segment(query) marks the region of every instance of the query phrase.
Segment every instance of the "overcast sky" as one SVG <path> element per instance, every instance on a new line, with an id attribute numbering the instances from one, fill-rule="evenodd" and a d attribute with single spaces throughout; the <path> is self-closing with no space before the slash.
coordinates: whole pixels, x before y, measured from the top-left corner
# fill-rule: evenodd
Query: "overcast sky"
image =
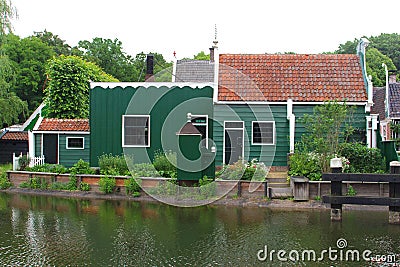
<path id="1" fill-rule="evenodd" d="M 359 0 L 259 0 L 226 1 L 220 0 L 112 0 L 11 0 L 18 11 L 19 19 L 13 22 L 15 34 L 24 37 L 32 35 L 34 31 L 41 31 L 45 29 L 57 35 L 71 46 L 75 46 L 81 40 L 91 40 L 95 37 L 118 39 L 122 42 L 124 51 L 133 56 L 142 51 L 162 53 L 167 60 L 172 60 L 172 55 L 175 50 L 178 58 L 190 57 L 202 50 L 207 52 L 214 38 L 214 25 L 217 24 L 217 37 L 221 53 L 272 53 L 279 52 L 318 53 L 337 50 L 338 44 L 364 36 L 375 36 L 381 33 L 400 33 L 399 15 L 400 9 L 400 0 L 363 1 Z"/>

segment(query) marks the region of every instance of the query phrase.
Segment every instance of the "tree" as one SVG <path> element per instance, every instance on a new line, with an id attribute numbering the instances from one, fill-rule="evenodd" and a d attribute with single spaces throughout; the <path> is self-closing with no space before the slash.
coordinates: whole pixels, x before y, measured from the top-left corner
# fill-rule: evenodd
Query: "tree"
<path id="1" fill-rule="evenodd" d="M 12 85 L 12 91 L 23 100 L 28 102 L 28 107 L 30 111 L 34 110 L 40 105 L 43 100 L 44 94 L 43 90 L 46 82 L 45 65 L 48 60 L 52 58 L 55 54 L 52 48 L 38 38 L 33 36 L 21 39 L 17 36 L 12 34 L 9 34 L 4 37 L 4 41 L 2 47 L 4 52 L 10 59 L 16 75 L 15 81 Z"/>
<path id="2" fill-rule="evenodd" d="M 352 133 L 354 129 L 345 124 L 347 118 L 348 120 L 350 111 L 346 103 L 340 104 L 336 101 L 328 102 L 322 105 L 315 106 L 312 116 L 307 114 L 303 117 L 303 123 L 307 134 L 303 134 L 299 148 L 306 153 L 313 152 L 319 155 L 320 165 L 323 172 L 329 171 L 329 159 L 340 154 L 339 148 L 339 144 L 348 138 Z"/>
<path id="3" fill-rule="evenodd" d="M 374 86 L 380 87 L 385 86 L 386 82 L 386 73 L 383 67 L 382 68 L 382 63 L 386 64 L 389 70 L 393 69 L 397 69 L 396 68 L 391 59 L 387 56 L 383 54 L 377 49 L 372 47 L 373 48 L 367 48 L 366 54 L 367 62 L 366 61 L 367 74 L 371 75 L 372 77 L 372 81 Z"/>
<path id="4" fill-rule="evenodd" d="M 375 48 L 377 49 L 383 54 L 389 57 L 392 61 L 396 67 L 397 70 L 400 70 L 400 34 L 394 33 L 391 34 L 383 33 L 381 35 L 377 36 L 372 36 L 369 38 L 371 42 L 370 46 Z"/>
<path id="5" fill-rule="evenodd" d="M 11 20 L 16 17 L 17 17 L 17 12 L 16 8 L 12 5 L 11 1 L 4 0 L 0 0 L 0 37 L 8 33 L 12 33 L 12 27 Z"/>
<path id="6" fill-rule="evenodd" d="M 340 54 L 355 54 L 356 52 L 357 46 L 359 42 L 359 40 L 357 39 L 352 40 L 354 41 L 347 41 L 346 43 L 342 44 L 340 44 L 338 48 L 335 52 L 335 53 Z"/>
<path id="7" fill-rule="evenodd" d="M 19 118 L 20 116 L 24 117 L 27 111 L 27 102 L 23 101 L 14 93 L 10 91 L 11 85 L 15 76 L 10 62 L 7 56 L 0 55 L 0 122 L 2 127 L 13 124 L 19 122 Z"/>
<path id="8" fill-rule="evenodd" d="M 110 74 L 118 79 L 122 81 L 135 81 L 135 77 L 136 71 L 134 70 L 134 66 L 132 57 L 124 52 L 122 47 L 122 43 L 117 39 L 112 40 L 110 39 L 104 39 L 96 37 L 90 42 L 86 40 L 78 42 L 78 47 L 81 51 L 82 57 L 86 60 L 94 63 L 101 67 L 105 72 Z"/>
<path id="9" fill-rule="evenodd" d="M 204 53 L 206 52 L 202 51 L 200 52 L 196 55 L 194 55 L 194 59 L 197 60 L 210 60 L 210 54 L 206 54 Z"/>
<path id="10" fill-rule="evenodd" d="M 65 43 L 65 41 L 59 38 L 58 35 L 55 35 L 51 32 L 49 32 L 45 29 L 44 31 L 35 33 L 35 37 L 39 38 L 42 42 L 46 44 L 50 47 L 52 48 L 56 55 L 71 55 L 71 48 L 69 45 Z"/>
<path id="11" fill-rule="evenodd" d="M 394 34 L 391 35 L 387 34 L 382 34 L 377 37 L 372 37 L 368 38 L 371 42 L 366 51 L 366 68 L 367 74 L 372 76 L 372 81 L 374 86 L 380 87 L 385 85 L 385 72 L 382 67 L 382 63 L 385 63 L 388 67 L 388 69 L 397 69 L 394 63 L 388 54 L 390 54 L 397 60 L 399 60 L 400 52 L 395 49 L 400 49 L 400 35 Z M 340 44 L 338 50 L 335 51 L 335 53 L 344 54 L 355 54 L 357 45 L 359 41 L 356 38 L 352 41 L 348 41 L 344 44 Z M 398 43 L 394 43 L 397 41 Z"/>
<path id="12" fill-rule="evenodd" d="M 99 67 L 93 63 L 88 62 L 77 56 L 67 56 L 61 55 L 50 60 L 47 66 L 46 71 L 49 78 L 49 82 L 48 86 L 45 90 L 46 100 L 48 106 L 49 116 L 55 118 L 87 118 L 89 113 L 89 81 L 106 82 L 114 82 L 118 80 L 106 73 Z"/>

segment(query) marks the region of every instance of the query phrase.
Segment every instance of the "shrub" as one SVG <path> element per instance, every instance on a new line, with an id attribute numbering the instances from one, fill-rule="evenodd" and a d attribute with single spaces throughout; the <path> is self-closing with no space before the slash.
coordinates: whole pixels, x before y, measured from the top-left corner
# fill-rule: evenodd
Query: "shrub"
<path id="1" fill-rule="evenodd" d="M 207 198 L 215 196 L 217 191 L 216 183 L 212 180 L 214 179 L 208 179 L 207 176 L 204 176 L 203 178 L 199 180 L 200 194 L 202 197 Z"/>
<path id="2" fill-rule="evenodd" d="M 37 165 L 33 167 L 27 167 L 26 169 L 27 171 L 36 172 L 45 172 L 54 173 L 63 174 L 68 172 L 68 169 L 62 165 L 58 164 L 52 164 L 44 163 L 46 164 L 38 165 Z"/>
<path id="3" fill-rule="evenodd" d="M 140 192 L 141 188 L 139 184 L 135 178 L 134 177 L 130 177 L 124 181 L 124 184 L 126 188 L 126 193 L 129 194 L 136 196 L 140 196 Z M 139 195 L 137 194 L 138 192 L 139 194 Z"/>
<path id="4" fill-rule="evenodd" d="M 5 173 L 2 173 L 0 176 L 0 189 L 7 189 L 12 186 L 11 182 L 8 179 Z"/>
<path id="5" fill-rule="evenodd" d="M 32 178 L 31 178 L 27 181 L 26 182 L 22 182 L 20 185 L 21 188 L 41 189 L 47 189 L 48 187 L 48 185 L 45 179 L 44 178 L 34 177 Z"/>
<path id="6" fill-rule="evenodd" d="M 313 153 L 296 152 L 296 153 L 290 156 L 289 166 L 290 165 L 288 174 L 291 176 L 303 176 L 308 178 L 314 181 L 321 180 L 322 174 L 322 169 L 318 155 L 319 154 Z"/>
<path id="7" fill-rule="evenodd" d="M 73 165 L 70 169 L 70 173 L 75 174 L 94 174 L 95 172 L 94 170 L 90 168 L 90 164 L 89 163 L 84 161 L 85 160 L 80 159 L 78 162 Z"/>
<path id="8" fill-rule="evenodd" d="M 104 154 L 99 157 L 99 161 L 100 173 L 104 175 L 128 175 L 130 174 L 126 163 L 125 158 L 123 155 L 119 155 L 115 156 L 111 154 Z"/>
<path id="9" fill-rule="evenodd" d="M 173 178 L 177 177 L 176 158 L 176 153 L 169 151 L 164 152 L 164 153 L 160 151 L 156 151 L 154 157 L 153 165 L 154 167 L 162 177 L 169 177 Z"/>
<path id="10" fill-rule="evenodd" d="M 233 164 L 228 165 L 224 167 L 221 171 L 217 173 L 217 177 L 222 179 L 231 180 L 247 180 L 264 181 L 266 177 L 267 173 L 267 169 L 264 163 L 260 163 L 255 159 L 251 160 L 253 161 L 248 162 L 241 160 L 238 161 Z"/>
<path id="11" fill-rule="evenodd" d="M 29 181 L 25 181 L 21 183 L 20 183 L 19 187 L 22 188 L 30 188 L 30 184 Z"/>
<path id="12" fill-rule="evenodd" d="M 357 195 L 357 191 L 350 185 L 349 184 L 347 191 L 347 195 L 349 196 L 353 196 Z"/>
<path id="13" fill-rule="evenodd" d="M 74 191 L 77 190 L 77 179 L 75 175 L 76 174 L 70 174 L 69 179 L 69 181 L 66 186 L 66 190 Z"/>
<path id="14" fill-rule="evenodd" d="M 375 148 L 369 148 L 363 144 L 357 143 L 342 143 L 341 146 L 341 155 L 345 157 L 349 160 L 349 168 L 345 172 L 354 173 L 371 173 L 384 172 L 386 168 L 385 161 L 381 154 L 379 149 Z"/>
<path id="15" fill-rule="evenodd" d="M 153 194 L 161 195 L 165 195 L 172 196 L 177 194 L 177 192 L 178 186 L 177 188 L 178 183 L 176 178 L 171 178 L 170 180 L 161 182 L 159 184 L 155 189 L 151 190 Z"/>
<path id="16" fill-rule="evenodd" d="M 246 165 L 244 161 L 240 160 L 236 162 L 235 163 L 224 166 L 223 171 L 219 173 L 218 179 L 219 178 L 229 180 L 240 180 L 244 173 L 246 168 Z"/>
<path id="17" fill-rule="evenodd" d="M 5 173 L 10 170 L 12 170 L 13 167 L 11 163 L 6 164 L 0 165 L 0 174 Z"/>
<path id="18" fill-rule="evenodd" d="M 113 192 L 116 185 L 116 181 L 115 178 L 106 176 L 105 176 L 101 178 L 100 179 L 98 183 L 99 185 L 99 190 L 104 193 L 107 194 L 111 193 Z"/>
<path id="19" fill-rule="evenodd" d="M 68 184 L 59 182 L 55 182 L 53 184 L 52 182 L 49 186 L 49 189 L 54 190 L 67 190 L 67 185 Z"/>
<path id="20" fill-rule="evenodd" d="M 18 159 L 19 169 L 19 170 L 23 171 L 26 170 L 30 163 L 30 157 L 28 155 L 24 155 L 22 156 Z"/>
<path id="21" fill-rule="evenodd" d="M 138 177 L 155 177 L 159 176 L 159 174 L 152 164 L 148 163 L 139 163 L 141 164 L 136 164 L 132 165 L 130 169 L 133 175 L 137 176 Z"/>
<path id="22" fill-rule="evenodd" d="M 88 183 L 82 182 L 80 184 L 80 191 L 90 191 L 90 185 Z"/>

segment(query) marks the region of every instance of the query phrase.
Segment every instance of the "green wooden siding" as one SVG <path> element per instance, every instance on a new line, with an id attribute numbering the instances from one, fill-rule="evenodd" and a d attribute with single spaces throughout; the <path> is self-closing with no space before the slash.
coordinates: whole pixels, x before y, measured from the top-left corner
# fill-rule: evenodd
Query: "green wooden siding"
<path id="1" fill-rule="evenodd" d="M 60 164 L 66 167 L 72 167 L 75 163 L 81 159 L 87 162 L 89 162 L 90 158 L 89 159 L 90 151 L 90 135 L 88 134 L 79 135 L 63 134 L 59 134 L 59 164 Z M 84 139 L 84 149 L 67 149 L 66 146 L 67 137 L 83 137 Z"/>
<path id="2" fill-rule="evenodd" d="M 160 88 L 152 87 L 147 88 L 126 86 L 127 87 L 117 87 L 112 89 L 97 87 L 93 88 L 90 92 L 90 125 L 91 129 L 90 162 L 92 166 L 98 166 L 98 157 L 104 154 L 108 154 L 121 155 L 124 151 L 122 144 L 122 117 L 124 114 L 131 115 L 150 115 L 150 147 L 146 148 L 125 148 L 125 152 L 133 155 L 135 163 L 146 162 L 154 159 L 154 152 L 163 148 L 165 150 L 175 150 L 174 144 L 178 144 L 178 139 L 176 134 L 187 121 L 187 113 L 191 113 L 197 115 L 209 115 L 209 138 L 212 138 L 212 121 L 213 108 L 212 101 L 213 91 L 212 87 L 197 88 L 185 87 L 171 87 L 161 86 Z M 161 139 L 162 135 L 164 146 L 162 146 Z"/>
<path id="3" fill-rule="evenodd" d="M 244 104 L 240 105 L 223 105 L 219 104 L 214 107 L 215 114 L 214 131 L 214 140 L 217 148 L 216 161 L 216 165 L 219 166 L 223 164 L 223 153 L 224 121 L 235 121 L 240 120 L 245 122 L 245 135 L 244 158 L 248 160 L 256 158 L 270 166 L 287 166 L 287 156 L 289 152 L 289 122 L 287 119 L 287 105 L 253 105 L 250 107 Z M 275 146 L 263 146 L 251 144 L 252 124 L 254 120 L 264 121 L 275 120 L 276 141 Z M 359 130 L 357 138 L 360 142 L 365 137 L 366 125 L 366 115 L 364 106 L 354 106 L 350 121 L 353 127 Z M 301 121 L 304 114 L 313 114 L 314 105 L 299 105 L 297 104 L 293 106 L 293 112 L 296 117 L 295 142 L 301 141 L 301 135 L 305 133 L 305 129 Z M 261 154 L 261 148 L 265 149 Z"/>
<path id="4" fill-rule="evenodd" d="M 40 134 L 34 134 L 34 143 L 35 147 L 34 154 L 35 152 L 35 157 L 38 157 L 42 155 L 41 150 L 41 141 L 42 135 Z"/>
<path id="5" fill-rule="evenodd" d="M 60 133 L 59 136 L 58 153 L 59 163 L 67 167 L 72 167 L 79 159 L 83 159 L 84 161 L 89 162 L 90 158 L 89 159 L 90 151 L 90 134 L 78 134 L 80 135 L 72 134 L 64 134 Z M 66 137 L 84 137 L 84 149 L 66 149 Z M 42 151 L 41 147 L 42 143 L 41 142 L 42 134 L 38 133 L 34 134 L 35 152 L 35 156 L 38 157 L 42 155 L 41 151 Z"/>
<path id="6" fill-rule="evenodd" d="M 369 114 L 365 113 L 365 106 L 352 106 L 347 122 L 351 123 L 351 124 L 357 131 L 359 135 L 354 138 L 357 138 L 357 141 L 365 141 L 366 131 L 366 118 Z M 313 115 L 315 105 L 294 105 L 293 110 L 294 115 L 295 113 L 296 119 L 295 142 L 301 141 L 301 135 L 305 133 L 304 123 L 303 125 L 302 120 L 305 114 Z"/>
<path id="7" fill-rule="evenodd" d="M 244 122 L 245 131 L 244 136 L 244 158 L 248 160 L 255 158 L 269 166 L 287 166 L 287 154 L 289 151 L 289 125 L 286 116 L 286 105 L 251 105 L 223 105 L 217 104 L 214 108 L 214 116 L 215 120 L 214 125 L 214 141 L 217 148 L 216 161 L 216 165 L 219 166 L 223 164 L 223 153 L 224 125 L 224 121 L 236 121 L 240 120 Z M 251 145 L 252 129 L 252 121 L 275 121 L 275 145 Z"/>

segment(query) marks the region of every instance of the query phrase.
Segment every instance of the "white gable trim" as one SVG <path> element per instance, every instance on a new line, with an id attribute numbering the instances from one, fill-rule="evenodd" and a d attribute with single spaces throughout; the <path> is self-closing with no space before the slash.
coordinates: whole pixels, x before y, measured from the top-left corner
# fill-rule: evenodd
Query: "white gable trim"
<path id="1" fill-rule="evenodd" d="M 178 87 L 182 88 L 183 87 L 190 87 L 194 89 L 198 88 L 201 89 L 205 87 L 214 87 L 214 84 L 209 82 L 207 83 L 182 82 L 91 82 L 90 84 L 90 88 L 92 89 L 96 87 L 100 87 L 104 89 L 113 89 L 117 87 L 123 87 L 121 88 L 130 87 L 136 88 L 138 87 L 142 87 L 146 88 L 153 87 L 159 88 L 162 87 L 166 87 L 171 88 Z"/>

